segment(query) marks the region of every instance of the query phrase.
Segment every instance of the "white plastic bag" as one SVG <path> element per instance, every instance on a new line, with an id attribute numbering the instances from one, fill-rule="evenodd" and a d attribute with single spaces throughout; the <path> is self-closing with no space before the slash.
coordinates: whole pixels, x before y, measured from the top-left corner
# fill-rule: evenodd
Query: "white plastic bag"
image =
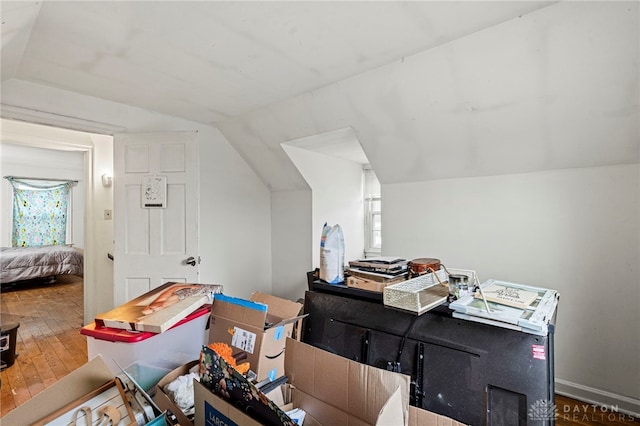
<path id="1" fill-rule="evenodd" d="M 341 227 L 337 224 L 333 226 L 329 226 L 325 223 L 323 227 L 320 246 L 320 263 L 319 278 L 331 284 L 338 284 L 344 282 L 344 239 Z"/>

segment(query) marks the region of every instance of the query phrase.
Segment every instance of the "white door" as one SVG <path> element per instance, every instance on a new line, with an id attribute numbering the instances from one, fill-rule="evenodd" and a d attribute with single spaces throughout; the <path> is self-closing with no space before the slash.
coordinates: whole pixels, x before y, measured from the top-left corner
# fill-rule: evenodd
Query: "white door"
<path id="1" fill-rule="evenodd" d="M 198 178 L 197 131 L 147 134 L 119 134 L 114 137 L 114 211 L 113 215 L 114 237 L 114 306 L 120 305 L 168 281 L 197 283 L 199 266 L 198 245 Z"/>

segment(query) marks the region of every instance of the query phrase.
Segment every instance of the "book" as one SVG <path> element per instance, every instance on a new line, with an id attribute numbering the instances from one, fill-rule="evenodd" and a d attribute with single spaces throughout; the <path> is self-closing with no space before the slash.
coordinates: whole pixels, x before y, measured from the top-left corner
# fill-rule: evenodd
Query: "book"
<path id="1" fill-rule="evenodd" d="M 213 302 L 214 295 L 222 292 L 223 286 L 214 284 L 203 284 L 168 282 L 109 311 L 96 315 L 95 322 L 97 326 L 121 329 L 131 331 L 143 331 L 155 333 L 160 333 L 164 332 L 195 311 L 202 306 Z"/>
<path id="2" fill-rule="evenodd" d="M 538 292 L 528 291 L 519 287 L 511 286 L 506 283 L 499 284 L 497 283 L 494 283 L 482 288 L 486 300 L 497 303 L 522 309 L 527 307 L 533 303 L 538 296 Z M 475 297 L 481 299 L 482 299 L 482 295 L 480 292 L 476 292 Z"/>

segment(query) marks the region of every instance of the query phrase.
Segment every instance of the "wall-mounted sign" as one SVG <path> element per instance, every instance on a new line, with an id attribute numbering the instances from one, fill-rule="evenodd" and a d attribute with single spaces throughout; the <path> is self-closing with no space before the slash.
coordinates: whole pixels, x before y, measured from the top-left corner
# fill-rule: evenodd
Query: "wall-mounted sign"
<path id="1" fill-rule="evenodd" d="M 141 199 L 143 208 L 166 208 L 167 192 L 167 180 L 166 176 L 144 176 L 142 179 L 142 190 Z"/>

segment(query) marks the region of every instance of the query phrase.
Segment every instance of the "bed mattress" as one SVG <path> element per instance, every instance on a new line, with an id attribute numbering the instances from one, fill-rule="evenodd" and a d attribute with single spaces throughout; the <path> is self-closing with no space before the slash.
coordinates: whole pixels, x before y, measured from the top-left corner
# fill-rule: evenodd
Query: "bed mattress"
<path id="1" fill-rule="evenodd" d="M 83 254 L 82 250 L 66 245 L 51 245 L 53 246 L 30 247 L 20 248 L 22 247 L 1 248 L 0 255 L 1 270 L 0 275 L 0 283 L 7 283 L 51 276 L 69 274 L 78 275 L 83 276 Z"/>

